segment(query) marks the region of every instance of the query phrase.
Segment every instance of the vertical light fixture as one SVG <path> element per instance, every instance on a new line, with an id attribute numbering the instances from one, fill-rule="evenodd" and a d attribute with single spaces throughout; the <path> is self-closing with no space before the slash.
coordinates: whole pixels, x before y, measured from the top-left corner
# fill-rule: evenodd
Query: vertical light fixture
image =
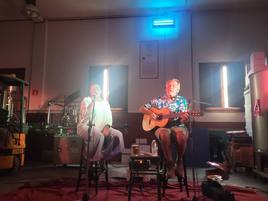
<path id="1" fill-rule="evenodd" d="M 222 95 L 223 95 L 222 99 L 224 108 L 228 108 L 229 106 L 228 90 L 228 76 L 227 67 L 225 64 L 224 67 L 223 65 L 221 69 L 222 73 L 221 71 L 222 87 L 223 90 Z"/>
<path id="2" fill-rule="evenodd" d="M 105 68 L 103 71 L 103 90 L 102 88 L 103 94 L 103 98 L 107 100 L 109 99 L 109 79 L 108 72 L 108 68 Z"/>

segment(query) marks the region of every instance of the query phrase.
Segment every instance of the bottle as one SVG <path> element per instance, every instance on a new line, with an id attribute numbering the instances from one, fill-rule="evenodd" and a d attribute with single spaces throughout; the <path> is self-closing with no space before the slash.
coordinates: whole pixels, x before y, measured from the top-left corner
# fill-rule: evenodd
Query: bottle
<path id="1" fill-rule="evenodd" d="M 138 144 L 132 144 L 131 149 L 131 154 L 132 156 L 136 156 L 140 155 L 140 148 Z"/>
<path id="2" fill-rule="evenodd" d="M 153 156 L 157 156 L 158 154 L 158 146 L 156 140 L 152 140 L 151 145 L 151 152 Z"/>

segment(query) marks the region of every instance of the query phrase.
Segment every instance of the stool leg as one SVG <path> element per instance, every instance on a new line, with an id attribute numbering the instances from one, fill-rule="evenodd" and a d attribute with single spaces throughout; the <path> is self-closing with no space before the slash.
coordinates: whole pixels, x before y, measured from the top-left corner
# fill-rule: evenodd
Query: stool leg
<path id="1" fill-rule="evenodd" d="M 88 186 L 90 189 L 91 185 L 91 180 L 95 178 L 92 177 L 94 176 L 93 173 L 93 162 L 90 162 L 88 169 L 89 173 L 88 171 Z"/>
<path id="2" fill-rule="evenodd" d="M 164 167 L 164 171 L 162 176 L 163 190 L 163 198 L 165 195 L 165 193 L 167 185 L 168 177 L 167 179 L 166 174 L 167 172 L 166 167 Z"/>
<path id="3" fill-rule="evenodd" d="M 187 177 L 187 170 L 185 165 L 184 164 L 185 164 L 185 160 L 183 158 L 183 163 L 184 174 L 184 178 L 182 178 L 178 176 L 177 177 L 180 187 L 180 192 L 184 191 L 183 190 L 183 187 L 184 185 L 187 195 L 188 198 L 189 196 L 188 182 Z"/>
<path id="4" fill-rule="evenodd" d="M 80 157 L 80 163 L 78 175 L 77 183 L 76 188 L 76 192 L 80 191 L 79 190 L 80 183 L 83 169 L 83 153 L 84 147 L 83 149 L 84 145 L 82 144 L 81 152 Z"/>
<path id="5" fill-rule="evenodd" d="M 182 180 L 184 179 L 179 176 L 177 176 L 177 180 L 179 184 L 180 188 L 180 192 L 184 191 L 183 190 L 183 184 L 182 186 L 183 181 Z"/>
<path id="6" fill-rule="evenodd" d="M 188 199 L 189 197 L 189 191 L 188 186 L 187 171 L 186 166 L 184 165 L 184 182 L 183 180 L 185 188 L 187 195 Z M 183 164 L 185 164 L 185 159 L 183 162 Z"/>
<path id="7" fill-rule="evenodd" d="M 187 175 L 184 175 L 184 178 L 178 177 L 177 177 L 180 188 L 180 192 L 184 191 L 183 190 L 183 186 L 184 186 L 187 194 L 187 197 L 189 197 L 189 191 L 188 186 Z"/>
<path id="8" fill-rule="evenodd" d="M 142 179 L 142 178 L 140 178 L 141 181 L 140 182 L 139 189 L 140 187 L 140 191 L 142 194 L 144 189 L 144 185 Z"/>
<path id="9" fill-rule="evenodd" d="M 162 184 L 163 190 L 162 191 L 163 197 L 165 197 L 165 193 L 167 184 L 166 179 L 164 176 L 162 179 Z"/>
<path id="10" fill-rule="evenodd" d="M 80 160 L 80 165 L 79 169 L 77 182 L 76 187 L 76 193 L 77 191 L 78 193 L 80 184 L 82 172 L 82 163 Z"/>
<path id="11" fill-rule="evenodd" d="M 98 182 L 99 178 L 98 171 L 98 162 L 93 162 L 95 163 L 94 170 L 94 175 L 95 189 L 96 194 L 98 194 Z"/>
<path id="12" fill-rule="evenodd" d="M 105 173 L 106 187 L 108 191 L 109 189 L 109 182 L 108 177 L 109 179 L 108 174 L 108 161 L 105 161 Z"/>
<path id="13" fill-rule="evenodd" d="M 158 201 L 161 201 L 161 177 L 159 173 L 157 175 L 157 187 L 158 197 Z"/>
<path id="14" fill-rule="evenodd" d="M 131 201 L 131 193 L 134 180 L 134 178 L 132 174 L 133 173 L 130 173 L 130 177 L 128 189 L 128 201 Z"/>

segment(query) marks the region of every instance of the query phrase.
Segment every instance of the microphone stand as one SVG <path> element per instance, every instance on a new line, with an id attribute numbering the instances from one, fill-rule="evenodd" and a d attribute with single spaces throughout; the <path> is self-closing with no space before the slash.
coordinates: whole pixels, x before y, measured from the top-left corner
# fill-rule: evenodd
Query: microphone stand
<path id="1" fill-rule="evenodd" d="M 51 110 L 51 107 L 53 103 L 54 102 L 48 102 L 48 106 L 47 119 L 47 126 L 50 126 Z"/>
<path id="2" fill-rule="evenodd" d="M 92 109 L 91 118 L 89 119 L 88 128 L 88 137 L 87 148 L 86 165 L 86 192 L 83 194 L 82 201 L 88 201 L 90 199 L 89 192 L 89 165 L 88 165 L 90 161 L 89 152 L 89 146 L 91 138 L 92 131 L 92 127 L 94 126 L 93 122 L 95 106 L 96 97 L 94 95 L 93 97 L 92 105 Z"/>
<path id="3" fill-rule="evenodd" d="M 190 114 L 189 123 L 189 128 L 190 144 L 190 155 L 192 159 L 192 161 L 194 157 L 194 153 L 193 136 L 193 123 L 194 119 L 193 115 Z M 197 201 L 196 192 L 196 187 L 198 183 L 197 181 L 197 177 L 194 165 L 194 161 L 193 160 L 192 163 L 192 172 L 193 188 L 193 193 L 194 193 L 192 201 Z M 188 104 L 190 105 L 190 100 Z"/>
<path id="4" fill-rule="evenodd" d="M 190 142 L 191 146 L 190 148 L 190 152 L 192 159 L 194 158 L 195 150 L 194 152 L 193 135 L 193 127 L 194 119 L 194 115 L 190 115 L 189 122 L 189 130 Z M 198 180 L 197 171 L 196 171 L 194 166 L 194 162 L 193 160 L 192 168 L 193 184 L 193 191 L 194 195 L 192 201 L 197 201 L 196 192 L 196 187 L 198 187 Z M 198 103 L 204 105 L 211 106 L 212 104 L 191 99 L 192 100 L 188 100 L 188 104 L 189 106 L 191 102 L 194 103 Z"/>

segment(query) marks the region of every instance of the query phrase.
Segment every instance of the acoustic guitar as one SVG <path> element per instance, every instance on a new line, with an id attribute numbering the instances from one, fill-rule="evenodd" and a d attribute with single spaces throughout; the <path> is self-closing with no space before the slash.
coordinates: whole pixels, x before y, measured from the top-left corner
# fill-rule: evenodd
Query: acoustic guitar
<path id="1" fill-rule="evenodd" d="M 144 131 L 149 131 L 156 127 L 162 127 L 166 126 L 170 118 L 171 119 L 176 118 L 181 116 L 185 112 L 177 113 L 171 113 L 169 109 L 167 108 L 158 109 L 156 108 L 149 109 L 159 117 L 156 119 L 151 118 L 151 116 L 146 114 L 144 114 L 142 123 L 142 127 Z M 189 115 L 196 116 L 200 116 L 200 112 L 194 112 L 190 111 L 189 114 Z"/>

